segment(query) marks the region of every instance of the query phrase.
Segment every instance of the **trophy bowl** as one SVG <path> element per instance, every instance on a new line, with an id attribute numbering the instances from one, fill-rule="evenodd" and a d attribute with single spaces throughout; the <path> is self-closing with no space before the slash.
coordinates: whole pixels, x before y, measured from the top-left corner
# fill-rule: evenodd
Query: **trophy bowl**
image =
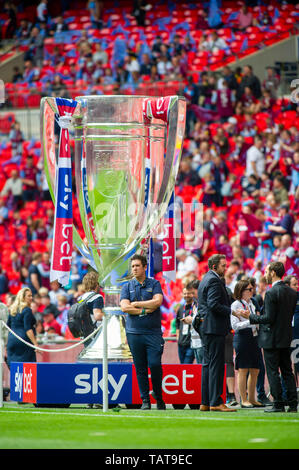
<path id="1" fill-rule="evenodd" d="M 158 224 L 166 211 L 173 191 L 179 165 L 185 128 L 186 100 L 178 96 L 163 98 L 155 98 L 142 96 L 112 95 L 75 97 L 76 108 L 72 118 L 74 132 L 75 150 L 74 154 L 76 198 L 85 235 L 84 240 L 80 237 L 78 227 L 74 226 L 73 240 L 79 251 L 99 274 L 99 280 L 105 295 L 105 312 L 107 316 L 108 354 L 109 359 L 129 358 L 130 354 L 125 338 L 125 326 L 124 317 L 119 308 L 119 296 L 122 284 L 130 278 L 129 259 L 140 247 L 141 241 L 149 236 Z M 46 175 L 53 200 L 55 205 L 55 180 L 56 164 L 54 124 L 57 111 L 55 98 L 42 98 L 41 109 L 42 119 L 41 128 Z M 100 360 L 102 356 L 101 330 L 92 342 L 79 356 L 79 360 Z M 159 118 L 159 110 L 164 108 L 167 98 L 167 120 L 163 114 Z M 152 102 L 156 112 L 147 114 Z"/>

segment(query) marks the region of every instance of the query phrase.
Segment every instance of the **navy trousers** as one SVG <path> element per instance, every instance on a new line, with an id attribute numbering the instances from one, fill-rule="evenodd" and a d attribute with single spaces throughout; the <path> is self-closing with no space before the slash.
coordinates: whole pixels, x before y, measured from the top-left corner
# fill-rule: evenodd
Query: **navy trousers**
<path id="1" fill-rule="evenodd" d="M 201 404 L 209 406 L 217 406 L 223 403 L 221 396 L 223 392 L 224 375 L 225 367 L 225 336 L 209 334 L 202 334 L 203 348 L 202 379 L 202 389 L 201 387 L 202 395 Z"/>
<path id="2" fill-rule="evenodd" d="M 148 368 L 150 368 L 151 378 L 153 390 L 158 400 L 162 400 L 162 369 L 161 358 L 164 347 L 164 340 L 161 335 L 149 334 L 139 334 L 127 333 L 127 339 L 133 358 L 134 366 L 135 364 L 137 378 L 140 394 L 143 401 L 149 401 L 149 387 Z"/>
<path id="3" fill-rule="evenodd" d="M 192 364 L 194 361 L 195 356 L 194 351 L 191 347 L 178 345 L 178 349 L 179 359 L 181 364 Z"/>

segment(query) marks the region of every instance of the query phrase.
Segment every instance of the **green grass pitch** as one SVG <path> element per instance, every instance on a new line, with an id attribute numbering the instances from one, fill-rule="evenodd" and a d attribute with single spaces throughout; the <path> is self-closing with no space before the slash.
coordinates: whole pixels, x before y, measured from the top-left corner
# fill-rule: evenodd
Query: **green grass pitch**
<path id="1" fill-rule="evenodd" d="M 11 402 L 4 402 L 4 406 L 0 410 L 0 449 L 171 449 L 299 449 L 299 414 L 285 413 L 268 414 L 260 409 L 245 410 L 240 409 L 235 413 L 203 412 L 187 409 L 175 410 L 169 405 L 166 411 L 159 411 L 154 408 L 149 411 L 122 409 L 118 412 L 111 410 L 105 413 L 100 409 L 88 409 L 83 405 L 73 405 L 68 409 L 50 408 L 35 408 L 32 404 L 21 405 Z"/>

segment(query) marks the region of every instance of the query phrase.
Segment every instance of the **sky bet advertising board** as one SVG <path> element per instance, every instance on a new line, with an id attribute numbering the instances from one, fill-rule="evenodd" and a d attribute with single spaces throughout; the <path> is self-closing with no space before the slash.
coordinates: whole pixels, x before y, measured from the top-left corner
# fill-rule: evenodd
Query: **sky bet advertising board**
<path id="1" fill-rule="evenodd" d="M 12 401 L 42 404 L 103 403 L 103 390 L 102 364 L 82 363 L 67 364 L 55 363 L 12 363 L 10 378 L 10 396 Z M 170 404 L 201 404 L 201 365 L 195 364 L 190 365 L 182 364 L 168 365 L 164 364 L 162 385 L 164 402 Z M 108 401 L 112 404 L 120 403 L 129 404 L 137 404 L 141 403 L 135 368 L 132 363 L 110 363 L 108 367 Z M 225 400 L 225 379 L 222 398 Z M 149 370 L 150 390 L 152 388 Z"/>

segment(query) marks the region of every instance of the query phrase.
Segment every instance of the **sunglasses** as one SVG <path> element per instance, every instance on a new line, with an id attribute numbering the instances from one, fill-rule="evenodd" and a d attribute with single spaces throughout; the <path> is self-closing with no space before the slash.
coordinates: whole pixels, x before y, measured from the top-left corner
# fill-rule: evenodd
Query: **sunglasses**
<path id="1" fill-rule="evenodd" d="M 245 288 L 244 291 L 246 291 L 246 290 L 251 292 L 255 289 L 251 288 Z"/>

